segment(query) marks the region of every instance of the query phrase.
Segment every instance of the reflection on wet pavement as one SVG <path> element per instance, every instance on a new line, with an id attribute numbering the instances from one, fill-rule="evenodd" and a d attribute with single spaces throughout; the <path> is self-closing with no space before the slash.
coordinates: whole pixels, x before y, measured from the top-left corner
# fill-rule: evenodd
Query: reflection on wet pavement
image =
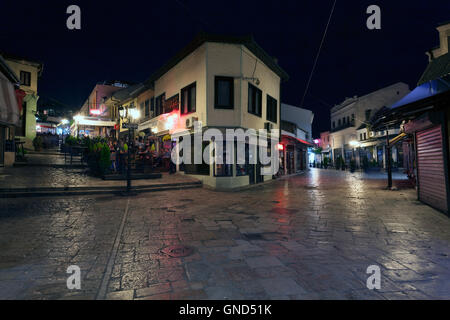
<path id="1" fill-rule="evenodd" d="M 204 189 L 182 190 L 143 194 L 132 198 L 111 273 L 107 275 L 107 299 L 385 299 L 450 298 L 450 221 L 446 216 L 417 201 L 414 189 L 384 190 L 386 181 L 338 171 L 314 169 L 307 173 L 237 192 L 217 192 Z M 95 298 L 100 286 L 125 209 L 126 197 L 86 197 L 64 199 L 2 199 L 0 219 L 0 298 L 58 299 Z M 80 265 L 82 272 L 82 290 L 72 292 L 65 287 L 66 269 L 71 264 Z M 366 288 L 366 270 L 369 265 L 380 265 L 382 278 L 381 289 L 373 291 Z M 195 250 L 185 257 L 171 257 L 160 250 L 173 245 L 189 246 Z"/>

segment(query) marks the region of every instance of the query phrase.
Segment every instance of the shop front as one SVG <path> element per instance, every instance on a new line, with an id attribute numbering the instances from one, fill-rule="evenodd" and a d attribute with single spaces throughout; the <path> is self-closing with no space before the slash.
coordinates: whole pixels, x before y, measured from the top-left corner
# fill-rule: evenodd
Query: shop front
<path id="1" fill-rule="evenodd" d="M 290 135 L 284 134 L 283 133 L 279 149 L 280 157 L 280 171 L 281 175 L 288 175 L 297 173 L 307 169 L 308 151 L 308 147 L 312 147 L 312 144 L 308 142 Z"/>

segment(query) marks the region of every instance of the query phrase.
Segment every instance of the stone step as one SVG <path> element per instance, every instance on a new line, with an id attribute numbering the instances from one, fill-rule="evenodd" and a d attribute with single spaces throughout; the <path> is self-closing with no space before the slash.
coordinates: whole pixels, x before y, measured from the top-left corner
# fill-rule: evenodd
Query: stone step
<path id="1" fill-rule="evenodd" d="M 58 187 L 50 188 L 52 187 L 32 188 L 22 188 L 0 189 L 0 198 L 32 197 L 61 196 L 91 195 L 98 194 L 123 194 L 126 190 L 126 186 L 99 186 L 97 187 Z M 202 182 L 185 182 L 183 183 L 160 184 L 137 186 L 132 187 L 131 190 L 134 193 L 154 192 L 161 191 L 197 188 L 202 188 Z"/>

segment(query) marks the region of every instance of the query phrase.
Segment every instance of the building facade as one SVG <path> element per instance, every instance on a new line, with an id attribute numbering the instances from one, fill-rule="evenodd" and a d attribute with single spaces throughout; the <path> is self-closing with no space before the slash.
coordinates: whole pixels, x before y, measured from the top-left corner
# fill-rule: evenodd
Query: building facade
<path id="1" fill-rule="evenodd" d="M 407 84 L 400 82 L 360 97 L 346 98 L 341 104 L 334 106 L 331 110 L 331 120 L 330 143 L 332 160 L 334 164 L 339 158 L 343 159 L 346 165 L 349 166 L 352 159 L 354 159 L 357 167 L 361 167 L 367 156 L 367 161 L 377 162 L 381 167 L 385 167 L 385 150 L 386 130 L 382 130 L 377 133 L 370 130 L 369 123 L 373 116 L 382 108 L 391 105 L 403 97 L 410 92 Z M 387 133 L 393 136 L 398 132 L 398 128 L 392 128 Z"/>
<path id="2" fill-rule="evenodd" d="M 407 95 L 389 107 L 373 121 L 372 127 L 377 128 L 400 125 L 401 131 L 398 136 L 390 141 L 391 146 L 398 145 L 401 141 L 406 154 L 405 162 L 408 167 L 408 176 L 416 182 L 417 196 L 419 200 L 447 214 L 450 212 L 450 117 L 450 55 L 449 51 L 450 23 L 446 23 L 438 26 L 440 46 L 428 52 L 429 63 L 418 83 L 416 88 Z"/>
<path id="3" fill-rule="evenodd" d="M 312 146 L 312 123 L 314 119 L 314 114 L 309 110 L 282 103 L 281 106 L 281 138 L 279 154 L 280 154 L 280 171 L 282 175 L 294 174 L 308 169 L 308 148 Z"/>
<path id="4" fill-rule="evenodd" d="M 16 97 L 16 90 L 18 90 L 20 84 L 20 80 L 14 72 L 8 65 L 0 54 L 0 167 L 13 165 L 15 160 L 14 132 L 16 127 L 20 125 L 19 108 Z"/>
<path id="5" fill-rule="evenodd" d="M 252 38 L 228 37 L 202 34 L 195 39 L 149 79 L 144 85 L 153 88 L 154 99 L 149 101 L 150 106 L 149 117 L 139 125 L 139 131 L 144 131 L 163 140 L 166 148 L 174 147 L 175 141 L 192 138 L 195 124 L 201 125 L 202 131 L 213 128 L 225 134 L 226 129 L 280 129 L 280 88 L 282 80 L 287 80 L 288 76 L 269 55 L 256 44 Z M 260 164 L 209 164 L 202 162 L 202 164 L 177 164 L 177 171 L 193 176 L 212 188 L 223 189 L 239 187 L 271 180 L 272 176 L 262 175 Z M 209 143 L 218 143 L 204 141 L 202 147 L 204 151 Z M 212 152 L 210 157 L 217 157 Z"/>
<path id="6" fill-rule="evenodd" d="M 18 77 L 20 81 L 20 86 L 16 94 L 19 98 L 19 116 L 20 120 L 19 124 L 15 129 L 15 137 L 20 139 L 25 143 L 25 147 L 29 148 L 33 147 L 32 142 L 36 135 L 36 124 L 37 102 L 39 98 L 38 93 L 38 82 L 43 70 L 43 64 L 37 61 L 30 59 L 6 53 L 0 53 L 8 65 Z"/>
<path id="7" fill-rule="evenodd" d="M 115 136 L 116 134 L 118 119 L 114 105 L 111 101 L 111 97 L 117 92 L 129 88 L 129 83 L 121 81 L 106 81 L 101 83 L 96 84 L 76 116 L 74 116 L 74 121 L 71 128 L 72 134 L 75 136 L 104 137 Z"/>

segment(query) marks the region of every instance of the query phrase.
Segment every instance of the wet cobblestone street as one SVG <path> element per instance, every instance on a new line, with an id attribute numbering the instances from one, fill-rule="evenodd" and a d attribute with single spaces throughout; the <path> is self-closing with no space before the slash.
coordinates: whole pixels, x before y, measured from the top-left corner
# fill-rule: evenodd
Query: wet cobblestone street
<path id="1" fill-rule="evenodd" d="M 314 169 L 307 173 L 237 192 L 218 192 L 205 189 L 181 190 L 141 194 L 135 197 L 99 196 L 11 199 L 0 199 L 0 299 L 303 299 L 450 299 L 450 220 L 443 214 L 417 201 L 415 189 L 384 190 L 385 181 L 339 171 Z M 381 269 L 381 290 L 369 290 L 366 286 L 366 268 L 377 264 Z M 81 269 L 81 290 L 69 290 L 66 286 L 68 265 L 78 265 Z M 193 249 L 192 254 L 185 257 L 171 257 L 160 250 L 172 245 L 183 245 Z"/>

